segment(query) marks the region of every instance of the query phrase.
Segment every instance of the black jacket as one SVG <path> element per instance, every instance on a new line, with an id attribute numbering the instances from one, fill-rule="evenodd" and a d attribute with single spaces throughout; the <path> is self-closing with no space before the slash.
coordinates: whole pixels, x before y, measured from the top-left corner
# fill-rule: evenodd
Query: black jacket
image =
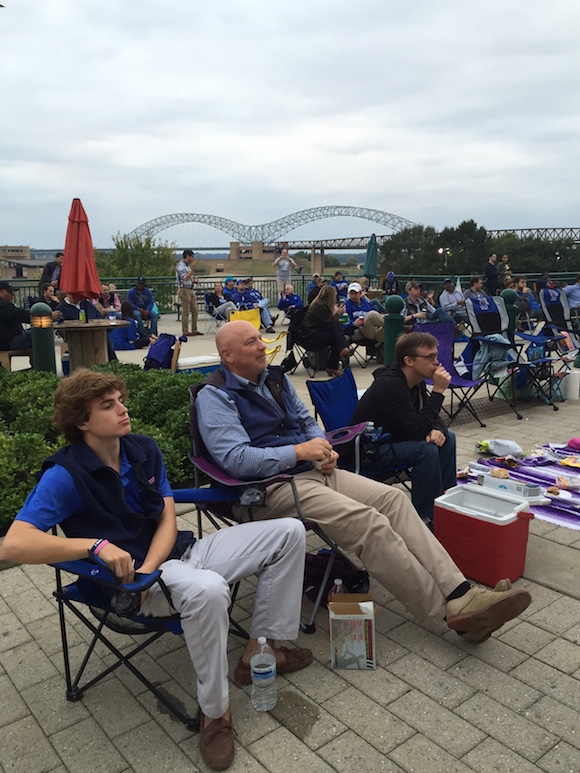
<path id="1" fill-rule="evenodd" d="M 17 336 L 21 335 L 23 331 L 22 323 L 30 323 L 30 316 L 29 312 L 18 308 L 11 302 L 0 299 L 0 350 L 5 351 L 10 349 L 10 342 Z"/>
<path id="2" fill-rule="evenodd" d="M 41 278 L 39 282 L 39 294 L 42 295 L 42 288 L 43 284 L 51 282 L 53 273 L 58 266 L 57 261 L 52 261 L 45 264 Z M 59 281 L 56 286 L 59 287 Z"/>
<path id="3" fill-rule="evenodd" d="M 374 373 L 375 381 L 363 395 L 357 405 L 349 423 L 353 424 L 364 421 L 373 421 L 377 429 L 380 425 L 385 432 L 391 432 L 393 442 L 424 440 L 434 428 L 447 435 L 445 424 L 438 415 L 443 401 L 443 395 L 434 392 L 429 396 L 423 381 L 413 388 L 409 388 L 403 371 L 394 364 L 377 369 Z"/>

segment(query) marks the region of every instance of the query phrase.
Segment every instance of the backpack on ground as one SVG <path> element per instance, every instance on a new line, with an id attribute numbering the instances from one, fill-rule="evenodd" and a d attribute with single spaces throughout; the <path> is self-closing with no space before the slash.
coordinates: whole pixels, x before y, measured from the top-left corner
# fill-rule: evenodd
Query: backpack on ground
<path id="1" fill-rule="evenodd" d="M 173 350 L 176 340 L 176 336 L 165 333 L 161 333 L 157 341 L 151 344 L 148 354 L 144 362 L 144 369 L 171 369 L 173 356 Z"/>
<path id="2" fill-rule="evenodd" d="M 332 589 L 335 578 L 341 578 L 344 585 L 350 593 L 368 593 L 369 587 L 369 574 L 364 570 L 359 569 L 353 562 L 339 554 L 335 558 L 330 577 L 324 590 L 320 606 L 327 606 L 328 595 Z M 323 547 L 317 554 L 306 553 L 304 593 L 311 601 L 315 600 L 327 566 L 331 551 Z"/>

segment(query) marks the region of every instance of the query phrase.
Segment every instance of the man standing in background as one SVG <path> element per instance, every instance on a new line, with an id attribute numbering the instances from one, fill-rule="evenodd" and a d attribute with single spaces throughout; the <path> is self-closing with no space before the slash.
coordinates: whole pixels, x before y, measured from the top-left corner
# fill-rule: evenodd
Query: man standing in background
<path id="1" fill-rule="evenodd" d="M 497 259 L 497 255 L 494 253 L 489 256 L 488 264 L 486 264 L 485 271 L 488 295 L 493 296 L 497 295 L 498 283 L 498 270 L 496 265 Z"/>
<path id="2" fill-rule="evenodd" d="M 194 253 L 190 248 L 183 251 L 182 260 L 177 264 L 176 271 L 176 277 L 178 290 L 177 294 L 181 305 L 181 318 L 183 335 L 188 336 L 196 336 L 203 335 L 197 328 L 197 319 L 198 315 L 197 302 L 194 289 L 195 281 L 194 273 L 197 262 L 194 258 Z M 191 315 L 191 328 L 188 324 Z"/>
<path id="3" fill-rule="evenodd" d="M 55 254 L 55 260 L 45 264 L 39 283 L 39 295 L 42 295 L 42 286 L 46 283 L 51 284 L 56 291 L 59 287 L 60 275 L 63 259 L 63 252 L 60 251 Z"/>

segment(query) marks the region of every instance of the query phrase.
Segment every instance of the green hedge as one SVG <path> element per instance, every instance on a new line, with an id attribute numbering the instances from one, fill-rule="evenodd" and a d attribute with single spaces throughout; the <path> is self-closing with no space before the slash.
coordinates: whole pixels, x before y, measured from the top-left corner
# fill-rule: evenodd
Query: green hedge
<path id="1" fill-rule="evenodd" d="M 0 535 L 4 533 L 36 483 L 36 476 L 44 460 L 65 442 L 58 434 L 50 421 L 54 391 L 60 380 L 55 375 L 31 371 L 9 373 L 0 368 L 0 492 Z M 173 374 L 166 370 L 143 371 L 138 365 L 110 362 L 95 369 L 116 372 L 126 380 L 129 391 L 127 405 L 132 421 L 132 432 L 152 435 L 162 450 L 170 483 L 174 485 L 192 483 L 193 469 L 188 457 L 190 446 L 189 423 L 189 386 L 202 380 L 202 374 Z"/>

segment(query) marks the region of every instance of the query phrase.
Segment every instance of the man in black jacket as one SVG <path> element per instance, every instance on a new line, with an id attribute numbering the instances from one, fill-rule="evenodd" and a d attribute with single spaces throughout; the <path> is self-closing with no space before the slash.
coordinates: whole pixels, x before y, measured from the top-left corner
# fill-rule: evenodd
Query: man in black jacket
<path id="1" fill-rule="evenodd" d="M 0 350 L 4 351 L 11 350 L 30 349 L 32 345 L 31 331 L 23 329 L 22 323 L 30 323 L 30 312 L 16 307 L 13 302 L 13 289 L 8 281 L 0 281 Z M 52 315 L 53 319 L 60 319 L 60 313 L 55 311 Z"/>
<path id="2" fill-rule="evenodd" d="M 52 285 L 55 289 L 55 290 L 59 288 L 60 276 L 63 260 L 63 252 L 57 252 L 55 256 L 55 260 L 45 264 L 39 283 L 39 294 L 42 294 L 42 288 L 43 284 L 48 283 Z"/>
<path id="3" fill-rule="evenodd" d="M 395 348 L 395 363 L 376 370 L 374 383 L 361 398 L 349 423 L 372 421 L 385 432 L 392 433 L 392 447 L 388 444 L 381 445 L 379 461 L 372 461 L 372 471 L 391 468 L 398 460 L 412 468 L 411 474 L 413 503 L 423 521 L 429 525 L 433 520 L 433 500 L 456 483 L 456 445 L 454 433 L 446 427 L 439 415 L 444 395 L 451 377 L 437 359 L 437 339 L 430 334 L 414 332 L 402 335 L 397 341 Z M 427 393 L 424 379 L 433 379 L 431 395 Z"/>

